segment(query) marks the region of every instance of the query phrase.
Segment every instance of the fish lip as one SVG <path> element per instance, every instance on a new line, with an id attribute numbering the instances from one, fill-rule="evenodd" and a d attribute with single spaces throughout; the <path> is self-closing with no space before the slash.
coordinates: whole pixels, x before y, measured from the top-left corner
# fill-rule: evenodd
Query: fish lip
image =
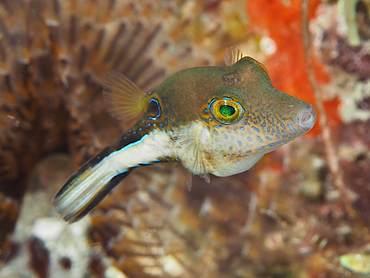
<path id="1" fill-rule="evenodd" d="M 313 106 L 309 104 L 309 106 L 305 107 L 298 115 L 298 125 L 304 129 L 310 130 L 314 125 L 316 121 L 317 117 L 316 112 Z"/>

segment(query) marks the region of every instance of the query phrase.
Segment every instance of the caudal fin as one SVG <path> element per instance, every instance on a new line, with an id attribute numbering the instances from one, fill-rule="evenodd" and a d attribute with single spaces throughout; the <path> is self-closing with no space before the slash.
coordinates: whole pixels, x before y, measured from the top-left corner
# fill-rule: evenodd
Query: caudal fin
<path id="1" fill-rule="evenodd" d="M 53 203 L 57 211 L 65 221 L 72 223 L 79 220 L 95 207 L 107 194 L 107 193 L 129 174 L 132 169 L 142 166 L 160 162 L 160 158 L 171 155 L 172 149 L 168 147 L 169 143 L 169 137 L 158 133 L 150 133 L 149 129 L 140 128 L 134 132 L 125 133 L 121 138 L 114 143 L 103 150 L 97 155 L 78 169 L 55 196 Z"/>
<path id="2" fill-rule="evenodd" d="M 103 159 L 99 163 L 95 164 L 93 160 L 85 164 L 73 175 L 69 179 L 56 195 L 53 201 L 53 204 L 58 212 L 64 220 L 70 223 L 75 222 L 81 219 L 95 207 L 108 193 L 115 186 L 130 173 L 127 171 L 120 173 L 116 171 L 112 165 Z"/>

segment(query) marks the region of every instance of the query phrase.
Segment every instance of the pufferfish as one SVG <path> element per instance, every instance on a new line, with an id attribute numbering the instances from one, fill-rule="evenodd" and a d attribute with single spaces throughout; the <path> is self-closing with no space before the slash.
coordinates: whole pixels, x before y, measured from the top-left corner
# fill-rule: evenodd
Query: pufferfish
<path id="1" fill-rule="evenodd" d="M 252 167 L 263 155 L 276 149 L 310 130 L 316 121 L 316 113 L 312 105 L 278 90 L 272 86 L 267 70 L 262 64 L 250 57 L 242 57 L 239 51 L 230 50 L 225 53 L 226 66 L 222 67 L 209 66 L 186 69 L 178 72 L 168 78 L 155 90 L 147 94 L 124 76 L 116 72 L 108 72 L 103 83 L 103 92 L 105 99 L 114 115 L 119 115 L 127 120 L 139 117 L 139 121 L 116 141 L 80 167 L 69 179 L 56 195 L 53 201 L 57 211 L 66 221 L 72 223 L 82 218 L 98 204 L 108 193 L 113 188 L 135 168 L 142 166 L 163 162 L 176 162 L 182 164 L 190 173 L 203 176 L 209 182 L 209 174 L 221 177 L 225 177 L 246 171 Z"/>

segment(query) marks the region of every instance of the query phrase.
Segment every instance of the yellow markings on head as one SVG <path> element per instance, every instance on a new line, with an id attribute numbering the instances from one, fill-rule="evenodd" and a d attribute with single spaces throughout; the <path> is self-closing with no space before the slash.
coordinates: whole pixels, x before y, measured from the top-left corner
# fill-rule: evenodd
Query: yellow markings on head
<path id="1" fill-rule="evenodd" d="M 244 110 L 240 103 L 230 98 L 226 98 L 218 99 L 213 99 L 209 104 L 209 109 L 212 116 L 216 121 L 222 124 L 227 124 L 227 125 L 236 123 L 240 121 L 243 117 L 244 113 Z"/>

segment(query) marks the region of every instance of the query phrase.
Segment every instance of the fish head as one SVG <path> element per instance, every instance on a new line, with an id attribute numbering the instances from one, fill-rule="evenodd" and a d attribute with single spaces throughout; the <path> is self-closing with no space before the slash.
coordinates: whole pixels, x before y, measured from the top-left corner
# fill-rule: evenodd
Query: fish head
<path id="1" fill-rule="evenodd" d="M 280 91 L 273 87 L 265 67 L 251 57 L 245 57 L 227 69 L 227 73 L 222 76 L 224 84 L 214 89 L 210 95 L 208 100 L 207 109 L 205 112 L 209 114 L 208 121 L 212 123 L 213 128 L 224 128 L 239 129 L 244 126 L 248 127 L 242 135 L 247 136 L 253 135 L 254 139 L 258 136 L 269 137 L 273 140 L 261 140 L 253 140 L 256 148 L 264 147 L 268 148 L 265 143 L 276 143 L 282 141 L 286 142 L 294 139 L 309 131 L 315 123 L 316 119 L 316 112 L 312 105 L 304 101 Z M 274 145 L 270 148 L 276 148 Z"/>
<path id="2" fill-rule="evenodd" d="M 194 152 L 190 152 L 187 146 L 187 153 L 177 153 L 183 165 L 195 173 L 209 172 L 219 176 L 227 176 L 248 170 L 265 154 L 272 151 L 307 132 L 312 128 L 316 120 L 316 112 L 311 104 L 280 91 L 273 87 L 267 72 L 263 65 L 250 57 L 244 57 L 230 67 L 219 67 L 195 68 L 180 72 L 164 82 L 164 86 L 158 88 L 159 95 L 163 104 L 164 113 L 171 124 L 173 130 L 178 130 L 182 127 L 179 138 L 191 143 L 194 148 Z M 181 95 L 176 93 L 182 91 Z"/>
<path id="3" fill-rule="evenodd" d="M 214 174 L 221 176 L 226 176 L 247 170 L 265 154 L 272 151 L 307 132 L 312 128 L 316 120 L 316 112 L 311 104 L 280 91 L 273 87 L 267 72 L 263 65 L 249 57 L 244 57 L 232 66 L 228 68 L 222 78 L 224 84 L 213 90 L 209 97 L 207 107 L 204 111 L 203 117 L 209 128 L 210 135 L 209 147 L 215 167 Z"/>

